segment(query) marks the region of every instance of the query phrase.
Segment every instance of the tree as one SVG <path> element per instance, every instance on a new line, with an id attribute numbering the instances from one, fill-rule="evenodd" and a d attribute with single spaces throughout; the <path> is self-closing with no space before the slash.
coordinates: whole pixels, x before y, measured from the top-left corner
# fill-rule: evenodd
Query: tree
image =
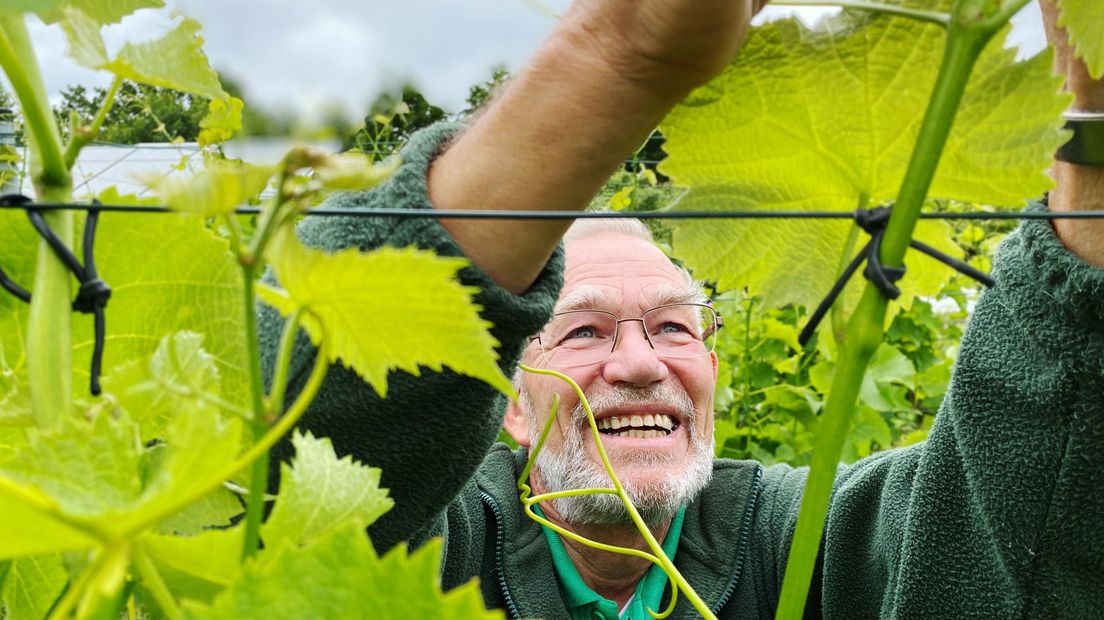
<path id="1" fill-rule="evenodd" d="M 422 94 L 412 85 L 405 85 L 401 91 L 401 97 L 397 98 L 391 93 L 382 93 L 373 103 L 365 120 L 365 127 L 353 136 L 348 147 L 355 148 L 380 159 L 388 155 L 409 138 L 412 133 L 445 118 L 446 114 L 444 110 L 428 102 Z"/>
<path id="2" fill-rule="evenodd" d="M 123 144 L 154 142 L 195 141 L 199 133 L 201 121 L 208 111 L 209 99 L 153 86 L 140 85 L 127 81 L 120 87 L 117 98 L 106 119 L 98 139 L 105 142 Z M 107 89 L 98 86 L 90 93 L 83 85 L 69 86 L 61 93 L 62 101 L 54 110 L 63 132 L 71 131 L 71 117 L 75 115 L 78 125 L 88 125 L 101 108 L 107 95 Z"/>

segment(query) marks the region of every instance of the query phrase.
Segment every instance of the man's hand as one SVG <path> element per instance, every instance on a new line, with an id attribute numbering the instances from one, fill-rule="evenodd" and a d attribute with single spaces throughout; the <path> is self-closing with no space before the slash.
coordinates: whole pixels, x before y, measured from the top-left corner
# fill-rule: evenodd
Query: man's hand
<path id="1" fill-rule="evenodd" d="M 750 18 L 766 4 L 766 0 L 708 0 L 690 1 L 668 0 L 606 0 L 576 3 L 564 17 L 565 22 L 574 24 L 592 37 L 595 48 L 604 54 L 611 68 L 654 88 L 668 91 L 672 94 L 683 95 L 715 76 L 731 61 L 746 38 Z"/>
<path id="2" fill-rule="evenodd" d="M 429 177 L 429 196 L 436 209 L 483 209 L 582 210 L 618 164 L 642 143 L 671 108 L 695 87 L 717 74 L 730 61 L 746 37 L 750 17 L 767 0 L 577 0 L 536 55 L 432 167 Z M 444 224 L 473 263 L 509 291 L 524 292 L 537 276 L 570 222 L 445 220 Z"/>
<path id="3" fill-rule="evenodd" d="M 1042 0 L 1041 4 L 1048 41 L 1055 47 L 1055 69 L 1066 77 L 1066 89 L 1074 94 L 1075 100 L 1071 109 L 1094 112 L 1104 112 L 1104 80 L 1092 80 L 1084 62 L 1076 58 L 1065 31 L 1057 27 L 1058 8 L 1052 0 Z M 1104 169 L 1076 165 L 1056 161 L 1051 173 L 1058 186 L 1051 192 L 1049 202 L 1051 211 L 1104 210 Z M 1055 220 L 1054 226 L 1064 244 L 1073 252 L 1087 261 L 1104 267 L 1104 220 Z"/>

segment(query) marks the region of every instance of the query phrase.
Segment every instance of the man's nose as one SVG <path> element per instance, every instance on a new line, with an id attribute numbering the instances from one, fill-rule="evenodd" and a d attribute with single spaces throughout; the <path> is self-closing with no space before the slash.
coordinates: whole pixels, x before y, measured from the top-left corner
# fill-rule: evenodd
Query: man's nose
<path id="1" fill-rule="evenodd" d="M 643 321 L 639 319 L 623 319 L 620 323 L 614 348 L 604 364 L 602 370 L 605 381 L 610 384 L 625 383 L 636 386 L 646 386 L 666 379 L 669 375 L 669 369 L 647 338 Z"/>

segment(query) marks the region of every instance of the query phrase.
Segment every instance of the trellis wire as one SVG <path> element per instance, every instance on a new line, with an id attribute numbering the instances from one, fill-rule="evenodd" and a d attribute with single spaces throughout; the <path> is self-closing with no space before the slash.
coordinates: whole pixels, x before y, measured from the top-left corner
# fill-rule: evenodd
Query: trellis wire
<path id="1" fill-rule="evenodd" d="M 304 216 L 363 217 L 388 217 L 412 219 L 568 220 L 583 219 L 661 219 L 682 220 L 705 219 L 822 219 L 855 220 L 855 211 L 657 211 L 625 212 L 502 210 L 455 210 L 380 208 L 336 208 L 318 207 L 304 212 Z M 971 211 L 956 213 L 929 212 L 921 214 L 921 219 L 934 220 L 1045 220 L 1068 219 L 1104 219 L 1104 210 L 1064 212 L 1003 212 Z M 63 210 L 113 212 L 145 214 L 180 213 L 165 206 L 157 205 L 125 205 L 62 203 L 36 203 L 16 206 L 4 205 L 0 209 L 47 211 Z M 262 213 L 262 207 L 239 207 L 233 211 L 240 215 L 256 215 Z"/>

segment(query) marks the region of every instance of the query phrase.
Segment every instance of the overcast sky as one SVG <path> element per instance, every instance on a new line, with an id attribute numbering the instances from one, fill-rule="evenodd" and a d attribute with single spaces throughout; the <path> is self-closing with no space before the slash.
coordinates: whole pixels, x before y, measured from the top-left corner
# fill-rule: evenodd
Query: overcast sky
<path id="1" fill-rule="evenodd" d="M 337 101 L 352 118 L 360 119 L 377 94 L 410 81 L 432 101 L 452 112 L 462 108 L 470 86 L 486 80 L 496 64 L 515 71 L 549 33 L 555 20 L 547 12 L 564 10 L 568 0 L 404 0 L 380 2 L 349 0 L 169 0 L 166 10 L 142 10 L 106 32 L 109 51 L 117 50 L 124 41 L 143 41 L 172 26 L 178 12 L 196 18 L 204 25 L 205 49 L 215 69 L 241 83 L 250 102 L 275 110 L 288 109 L 309 117 Z M 86 71 L 65 58 L 65 42 L 60 30 L 34 22 L 30 27 L 52 97 L 69 84 L 108 85 L 108 74 Z M 1032 2 L 1016 20 L 1013 40 L 1032 54 L 1044 45 L 1037 5 Z M 799 11 L 810 24 L 827 9 L 787 9 L 780 7 L 768 9 L 771 16 Z"/>

